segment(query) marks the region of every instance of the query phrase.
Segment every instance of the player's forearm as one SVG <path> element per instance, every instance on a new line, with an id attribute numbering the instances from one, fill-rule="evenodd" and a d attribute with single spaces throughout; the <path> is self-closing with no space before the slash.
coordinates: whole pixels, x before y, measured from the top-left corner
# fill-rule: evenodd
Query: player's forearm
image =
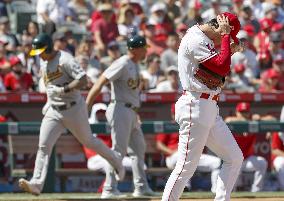
<path id="1" fill-rule="evenodd" d="M 107 78 L 103 75 L 101 75 L 98 80 L 93 86 L 89 92 L 86 99 L 86 103 L 88 107 L 88 108 L 90 112 L 91 107 L 93 104 L 96 98 L 99 94 L 100 93 L 103 86 L 108 82 Z"/>
<path id="2" fill-rule="evenodd" d="M 170 149 L 162 143 L 161 142 L 157 142 L 156 147 L 156 148 L 162 152 L 164 154 L 166 154 L 171 155 L 173 152 L 174 151 Z"/>
<path id="3" fill-rule="evenodd" d="M 230 43 L 230 35 L 226 34 L 227 35 L 222 36 L 221 49 L 219 54 L 218 55 L 213 57 L 202 63 L 205 67 L 214 72 L 222 76 L 223 76 L 227 75 L 230 69 L 231 56 Z"/>
<path id="4" fill-rule="evenodd" d="M 74 80 L 68 84 L 69 85 L 64 86 L 64 89 L 66 92 L 71 91 L 75 89 L 80 89 L 85 86 L 87 85 L 87 77 L 86 75 L 84 76 L 78 80 Z"/>
<path id="5" fill-rule="evenodd" d="M 282 150 L 276 149 L 272 149 L 272 154 L 278 156 L 284 156 L 284 152 Z"/>

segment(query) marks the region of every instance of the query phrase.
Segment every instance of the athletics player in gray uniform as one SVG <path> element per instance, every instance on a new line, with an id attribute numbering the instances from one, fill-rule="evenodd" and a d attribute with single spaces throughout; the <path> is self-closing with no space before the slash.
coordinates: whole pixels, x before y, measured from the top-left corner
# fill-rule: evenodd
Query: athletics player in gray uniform
<path id="1" fill-rule="evenodd" d="M 118 153 L 111 150 L 100 140 L 97 138 L 93 137 L 90 126 L 88 122 L 88 114 L 86 104 L 84 99 L 81 95 L 79 89 L 87 83 L 86 75 L 84 71 L 69 53 L 62 51 L 54 51 L 51 37 L 44 33 L 35 37 L 32 44 L 33 48 L 30 53 L 31 56 L 39 55 L 42 60 L 41 66 L 41 70 L 46 87 L 47 95 L 47 103 L 43 110 L 44 117 L 41 124 L 39 140 L 39 145 L 35 163 L 34 173 L 32 178 L 29 182 L 23 178 L 19 180 L 19 185 L 23 190 L 35 195 L 39 195 L 43 187 L 47 172 L 49 159 L 53 147 L 56 142 L 62 133 L 67 129 L 77 138 L 80 143 L 89 148 L 94 150 L 105 158 L 115 168 L 115 172 L 117 179 L 122 180 L 125 174 L 125 170 L 121 162 L 122 158 Z"/>
<path id="2" fill-rule="evenodd" d="M 127 40 L 128 53 L 113 62 L 110 67 L 108 67 L 100 77 L 97 82 L 92 88 L 89 93 L 86 100 L 89 110 L 90 110 L 96 97 L 100 93 L 101 89 L 107 82 L 111 82 L 111 102 L 108 107 L 106 113 L 106 117 L 108 122 L 111 126 L 112 148 L 123 156 L 124 156 L 128 153 L 132 161 L 134 189 L 133 197 L 148 196 L 155 195 L 148 185 L 144 169 L 144 161 L 145 149 L 146 147 L 143 134 L 140 125 L 137 110 L 140 106 L 139 73 L 139 69 L 138 62 L 144 59 L 146 54 L 146 46 L 147 46 L 145 38 L 137 35 Z M 112 170 L 106 172 L 106 179 L 101 197 L 102 198 L 112 198 L 123 197 L 117 189 L 117 183 Z"/>

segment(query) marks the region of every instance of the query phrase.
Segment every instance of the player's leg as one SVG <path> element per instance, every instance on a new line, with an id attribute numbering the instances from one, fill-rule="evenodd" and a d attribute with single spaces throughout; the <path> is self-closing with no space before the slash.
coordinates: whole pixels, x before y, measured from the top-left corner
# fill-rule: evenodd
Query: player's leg
<path id="1" fill-rule="evenodd" d="M 167 157 L 166 158 L 165 163 L 166 161 L 166 166 L 170 169 L 174 169 L 175 166 L 177 161 L 178 154 L 177 150 L 175 153 Z"/>
<path id="2" fill-rule="evenodd" d="M 144 136 L 140 127 L 135 119 L 137 119 L 137 115 L 134 111 L 133 114 L 133 120 L 134 118 L 133 125 L 134 127 L 131 133 L 130 139 L 129 142 L 128 153 L 132 161 L 133 183 L 134 181 L 134 191 L 133 196 L 138 197 L 144 195 L 154 195 L 153 191 L 150 188 L 148 184 L 147 178 L 145 173 L 144 166 L 146 146 L 144 138 Z"/>
<path id="3" fill-rule="evenodd" d="M 277 175 L 278 181 L 280 185 L 280 190 L 284 190 L 284 157 L 282 156 L 278 156 L 274 159 L 273 164 L 275 169 L 277 173 Z"/>
<path id="4" fill-rule="evenodd" d="M 219 157 L 223 160 L 222 168 L 218 177 L 217 182 L 215 201 L 226 201 L 230 200 L 230 195 L 239 173 L 242 163 L 243 159 L 243 155 L 231 132 L 226 124 L 220 116 L 217 116 L 215 126 L 211 128 L 210 133 L 207 140 L 206 146 L 212 151 Z"/>
<path id="5" fill-rule="evenodd" d="M 221 159 L 215 156 L 207 154 L 202 154 L 200 158 L 200 160 L 197 168 L 199 171 L 210 172 L 211 172 L 211 190 L 214 194 L 216 191 L 217 181 L 219 173 L 220 173 Z"/>
<path id="6" fill-rule="evenodd" d="M 94 171 L 99 171 L 104 173 L 106 172 L 106 168 L 108 164 L 108 162 L 100 155 L 97 155 L 90 157 L 87 162 L 87 168 Z"/>
<path id="7" fill-rule="evenodd" d="M 131 123 L 133 120 L 131 115 L 130 114 L 130 109 L 125 107 L 124 105 L 118 104 L 110 104 L 106 112 L 106 115 L 108 122 L 111 126 L 112 148 L 114 150 L 119 153 L 123 158 L 126 154 L 130 136 L 131 127 Z M 117 188 L 117 182 L 114 176 L 112 169 L 109 169 L 106 173 L 106 180 L 104 184 L 102 196 L 100 197 L 105 198 L 110 198 L 115 197 L 119 194 Z"/>
<path id="8" fill-rule="evenodd" d="M 43 119 L 42 122 L 40 130 L 39 143 L 35 164 L 33 176 L 31 180 L 29 181 L 22 179 L 19 180 L 19 184 L 22 189 L 33 194 L 39 194 L 43 188 L 46 177 L 46 176 L 48 169 L 49 159 L 54 145 L 58 139 L 58 138 L 64 130 L 64 128 L 61 124 L 59 119 L 55 119 L 46 115 Z"/>
<path id="9" fill-rule="evenodd" d="M 122 157 L 120 157 L 118 153 L 116 153 L 106 146 L 100 139 L 93 136 L 88 120 L 87 108 L 84 101 L 78 103 L 73 107 L 63 112 L 64 117 L 63 122 L 64 126 L 71 131 L 71 132 L 78 140 L 78 141 L 86 147 L 95 151 L 109 162 L 116 170 L 121 177 L 124 177 L 125 171 L 125 170 L 122 165 Z"/>
<path id="10" fill-rule="evenodd" d="M 265 158 L 264 158 L 260 156 L 250 156 L 244 161 L 243 165 L 242 170 L 247 171 L 254 171 L 254 178 L 251 190 L 251 192 L 258 192 L 263 190 L 264 181 L 267 169 L 268 164 Z"/>
<path id="11" fill-rule="evenodd" d="M 166 184 L 162 199 L 164 201 L 174 201 L 178 200 L 182 193 L 188 181 L 192 176 L 196 169 L 201 155 L 209 134 L 210 129 L 214 122 L 215 118 L 217 114 L 217 109 L 216 105 L 212 102 L 204 100 L 197 100 L 189 96 L 182 96 L 176 104 L 176 115 L 175 120 L 180 124 L 179 137 L 178 152 L 177 163 Z"/>

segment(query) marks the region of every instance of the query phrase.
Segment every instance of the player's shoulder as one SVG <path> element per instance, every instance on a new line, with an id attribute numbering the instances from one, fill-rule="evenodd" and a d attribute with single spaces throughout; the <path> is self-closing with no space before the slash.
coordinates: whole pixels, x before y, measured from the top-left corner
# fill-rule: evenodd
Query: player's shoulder
<path id="1" fill-rule="evenodd" d="M 189 29 L 183 38 L 181 43 L 188 44 L 190 45 L 188 46 L 195 47 L 196 45 L 200 45 L 204 44 L 205 45 L 210 42 L 209 38 L 202 32 L 198 25 L 194 25 Z"/>
<path id="2" fill-rule="evenodd" d="M 66 51 L 60 50 L 59 53 L 60 54 L 59 59 L 61 62 L 68 63 L 74 61 L 75 59 L 73 56 L 73 55 Z"/>

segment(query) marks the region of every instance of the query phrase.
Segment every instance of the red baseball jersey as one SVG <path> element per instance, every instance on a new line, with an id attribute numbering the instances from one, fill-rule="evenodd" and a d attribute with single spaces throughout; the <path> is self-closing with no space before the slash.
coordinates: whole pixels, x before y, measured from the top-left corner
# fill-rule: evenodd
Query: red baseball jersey
<path id="1" fill-rule="evenodd" d="M 234 134 L 235 139 L 239 146 L 242 151 L 243 155 L 245 159 L 252 155 L 254 155 L 254 145 L 256 141 L 256 135 L 254 134 L 249 134 L 246 136 L 239 134 Z"/>
<path id="2" fill-rule="evenodd" d="M 283 142 L 279 136 L 279 133 L 278 132 L 274 132 L 272 135 L 271 145 L 271 149 L 278 149 L 284 151 L 284 147 Z M 273 162 L 276 157 L 276 155 L 272 154 L 271 155 L 271 159 Z"/>
<path id="3" fill-rule="evenodd" d="M 179 137 L 179 133 L 174 133 L 166 134 L 164 133 L 160 133 L 156 135 L 156 141 L 162 142 L 164 144 L 170 149 L 172 150 L 176 150 L 178 146 Z"/>
<path id="4" fill-rule="evenodd" d="M 28 91 L 33 85 L 34 84 L 33 81 L 31 74 L 27 73 L 24 73 L 20 76 L 16 75 L 14 72 L 10 72 L 5 76 L 4 81 L 5 87 L 10 90 L 15 91 L 19 90 Z"/>
<path id="5" fill-rule="evenodd" d="M 102 134 L 98 134 L 97 137 L 101 139 L 108 147 L 112 147 L 112 143 L 111 136 L 109 135 Z M 88 159 L 93 156 L 94 156 L 98 154 L 94 151 L 85 147 L 83 147 L 83 149 L 85 153 L 86 158 Z"/>

